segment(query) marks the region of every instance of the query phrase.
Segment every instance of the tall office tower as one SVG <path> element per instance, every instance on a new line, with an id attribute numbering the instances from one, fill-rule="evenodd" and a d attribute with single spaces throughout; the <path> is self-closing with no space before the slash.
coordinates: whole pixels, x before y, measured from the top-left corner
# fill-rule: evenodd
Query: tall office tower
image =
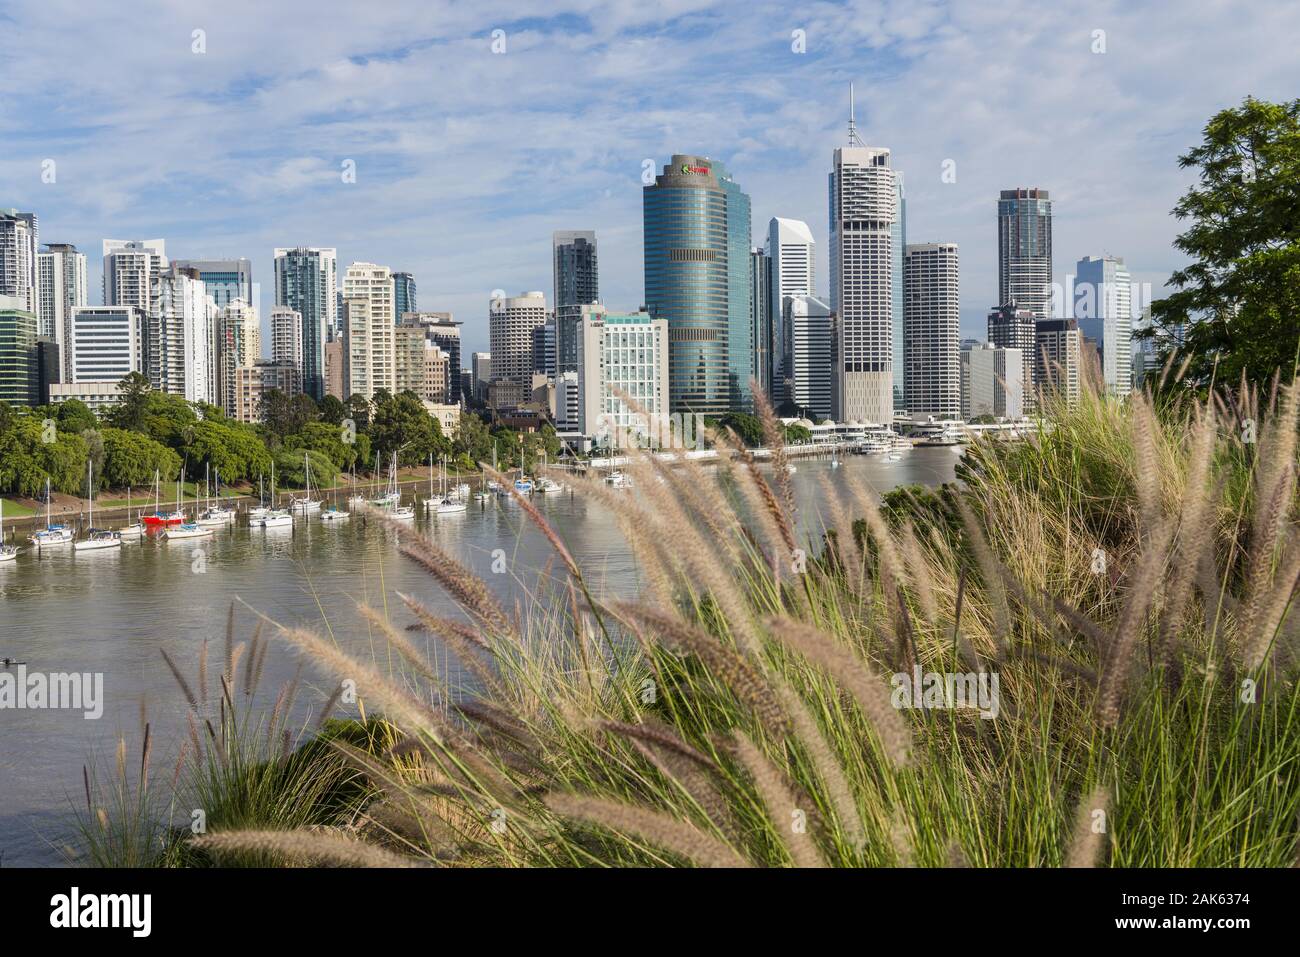
<path id="1" fill-rule="evenodd" d="M 581 318 L 580 305 L 600 302 L 596 232 L 588 230 L 561 230 L 553 233 L 554 302 L 556 326 L 557 367 L 560 372 L 576 371 L 577 355 L 577 328 Z"/>
<path id="2" fill-rule="evenodd" d="M 337 270 L 337 254 L 334 248 L 298 247 L 274 249 L 275 287 L 274 304 L 296 310 L 302 316 L 302 387 L 304 392 L 318 400 L 325 394 L 324 362 L 324 345 L 328 339 L 337 337 L 340 322 L 339 289 Z"/>
<path id="3" fill-rule="evenodd" d="M 645 297 L 649 314 L 669 321 L 669 399 L 672 410 L 716 415 L 751 405 L 747 380 L 752 361 L 749 261 L 750 247 L 750 201 L 721 164 L 699 156 L 678 154 L 643 192 Z"/>
<path id="4" fill-rule="evenodd" d="M 825 302 L 810 295 L 787 296 L 783 303 L 783 328 L 788 340 L 783 350 L 788 358 L 787 400 L 802 414 L 822 419 L 831 417 L 834 343 L 834 325 L 831 310 Z"/>
<path id="5" fill-rule="evenodd" d="M 1036 328 L 1037 382 L 1039 393 L 1044 397 L 1056 396 L 1063 397 L 1067 404 L 1073 404 L 1078 400 L 1080 392 L 1080 372 L 1082 360 L 1082 337 L 1076 319 L 1054 319 L 1037 322 Z"/>
<path id="6" fill-rule="evenodd" d="M 1047 190 L 1035 188 L 1020 188 L 1001 191 L 998 205 L 999 303 L 1016 305 L 1033 313 L 1037 320 L 1051 318 L 1052 246 L 1052 204 Z"/>
<path id="7" fill-rule="evenodd" d="M 987 318 L 987 338 L 990 345 L 1019 350 L 1023 364 L 1022 379 L 1024 390 L 1024 407 L 1026 412 L 1031 411 L 1036 407 L 1037 365 L 1036 319 L 1030 310 L 1011 304 L 1005 304 L 991 310 Z"/>
<path id="8" fill-rule="evenodd" d="M 791 374 L 784 364 L 788 358 L 783 351 L 787 336 L 781 324 L 784 313 L 784 299 L 798 295 L 815 295 L 815 241 L 811 231 L 804 221 L 775 217 L 769 222 L 765 251 L 770 261 L 770 297 L 773 325 L 771 340 L 773 344 L 770 375 L 775 401 L 785 399 L 781 389 Z"/>
<path id="9" fill-rule="evenodd" d="M 492 377 L 492 358 L 490 353 L 484 352 L 472 352 L 471 357 L 471 366 L 472 398 L 476 401 L 481 402 L 486 401 L 488 388 Z"/>
<path id="10" fill-rule="evenodd" d="M 349 395 L 359 394 L 371 399 L 376 392 L 382 390 L 392 394 L 396 392 L 395 345 L 392 274 L 389 268 L 371 263 L 353 263 L 345 271 L 343 286 L 345 312 L 344 341 Z M 304 341 L 304 357 L 308 349 Z"/>
<path id="11" fill-rule="evenodd" d="M 417 311 L 416 282 L 412 274 L 408 272 L 394 272 L 392 276 L 393 286 L 393 306 L 395 321 L 400 321 L 404 313 Z"/>
<path id="12" fill-rule="evenodd" d="M 411 321 L 417 323 L 423 328 L 425 336 L 429 343 L 438 347 L 447 359 L 447 379 L 444 397 L 433 400 L 443 404 L 457 404 L 460 400 L 461 344 L 460 329 L 461 323 L 455 321 L 450 312 L 408 312 L 400 317 L 401 321 Z"/>
<path id="13" fill-rule="evenodd" d="M 532 329 L 532 370 L 535 375 L 540 375 L 552 378 L 556 375 L 557 355 L 557 328 L 553 321 Z"/>
<path id="14" fill-rule="evenodd" d="M 73 309 L 67 324 L 67 346 L 60 349 L 62 363 L 67 371 L 61 382 L 74 384 L 97 383 L 113 386 L 129 373 L 142 371 L 143 351 L 140 335 L 144 324 L 139 310 L 133 306 L 80 306 Z"/>
<path id="15" fill-rule="evenodd" d="M 31 407 L 38 403 L 40 388 L 40 379 L 38 355 L 37 318 L 35 312 L 28 308 L 28 295 L 0 295 L 0 401 L 15 406 Z"/>
<path id="16" fill-rule="evenodd" d="M 38 255 L 38 277 L 37 312 L 41 337 L 55 341 L 61 348 L 62 381 L 70 381 L 71 368 L 67 360 L 69 327 L 74 309 L 88 305 L 87 258 L 71 244 L 49 244 Z"/>
<path id="17" fill-rule="evenodd" d="M 223 309 L 236 299 L 246 304 L 255 304 L 254 299 L 251 262 L 246 258 L 213 260 L 173 260 L 172 264 L 196 270 L 218 309 Z"/>
<path id="18" fill-rule="evenodd" d="M 904 273 L 904 359 L 905 407 L 913 417 L 957 418 L 960 414 L 961 400 L 959 350 L 960 325 L 959 274 L 958 247 L 951 243 L 911 244 L 906 247 Z"/>
<path id="19" fill-rule="evenodd" d="M 544 292 L 534 291 L 524 293 L 517 297 L 493 298 L 489 304 L 489 319 L 491 370 L 491 381 L 506 380 L 530 385 L 533 369 L 533 330 L 547 323 L 547 310 Z"/>
<path id="20" fill-rule="evenodd" d="M 103 264 L 102 294 L 104 305 L 136 306 L 145 316 L 150 312 L 155 283 L 162 272 L 169 264 L 165 251 L 165 242 L 161 239 L 138 241 L 106 240 L 102 242 Z M 150 359 L 146 353 L 146 366 Z"/>
<path id="21" fill-rule="evenodd" d="M 325 389 L 326 394 L 342 401 L 346 396 L 344 372 L 345 364 L 343 345 L 342 338 L 326 341 L 324 348 L 324 367 Z"/>
<path id="22" fill-rule="evenodd" d="M 831 308 L 837 316 L 833 417 L 843 422 L 892 423 L 894 407 L 893 386 L 893 352 L 896 226 L 899 220 L 899 187 L 887 147 L 865 147 L 856 132 L 850 92 L 849 146 L 835 149 L 829 181 Z"/>
<path id="23" fill-rule="evenodd" d="M 628 396 L 645 416 L 668 415 L 670 346 L 668 319 L 651 316 L 648 312 L 626 313 L 607 312 L 599 305 L 583 306 L 578 347 L 579 367 L 577 371 L 579 398 L 577 429 L 588 436 L 604 435 L 614 439 L 647 424 L 617 392 Z"/>
<path id="24" fill-rule="evenodd" d="M 962 415 L 967 421 L 983 415 L 991 415 L 999 418 L 1018 419 L 1024 415 L 1024 366 L 1020 350 L 1004 348 L 976 342 L 963 348 L 961 355 L 963 390 Z"/>
<path id="25" fill-rule="evenodd" d="M 36 214 L 10 209 L 0 209 L 0 295 L 22 300 L 28 313 L 38 314 L 38 276 L 39 224 Z"/>
<path id="26" fill-rule="evenodd" d="M 1077 262 L 1074 284 L 1073 315 L 1083 336 L 1096 342 L 1099 350 L 1103 381 L 1107 391 L 1115 396 L 1127 396 L 1132 390 L 1132 288 L 1130 275 L 1121 257 L 1085 257 Z"/>
<path id="27" fill-rule="evenodd" d="M 426 346 L 433 347 L 427 341 L 423 327 L 409 318 L 398 321 L 393 330 L 394 381 L 393 393 L 409 391 L 423 398 L 431 398 L 426 384 Z"/>
<path id="28" fill-rule="evenodd" d="M 295 362 L 301 371 L 304 360 L 302 319 L 299 311 L 283 306 L 272 307 L 270 316 L 271 334 L 271 357 L 273 361 L 281 362 L 286 361 Z"/>
<path id="29" fill-rule="evenodd" d="M 750 269 L 751 335 L 754 341 L 752 376 L 774 407 L 780 406 L 781 397 L 775 393 L 772 380 L 773 356 L 780 351 L 778 344 L 773 341 L 774 328 L 779 324 L 774 321 L 771 296 L 771 260 L 763 249 L 755 247 L 750 252 Z"/>
<path id="30" fill-rule="evenodd" d="M 215 325 L 217 339 L 216 356 L 218 401 L 223 410 L 231 417 L 237 414 L 239 387 L 238 370 L 259 362 L 262 357 L 260 321 L 256 307 L 236 297 L 217 309 Z"/>
<path id="31" fill-rule="evenodd" d="M 895 411 L 901 411 L 905 406 L 906 382 L 907 372 L 904 353 L 905 349 L 905 308 L 904 303 L 906 231 L 906 201 L 902 172 L 895 172 L 896 179 L 898 218 L 891 231 L 892 253 L 892 283 L 893 329 L 892 340 L 893 402 Z"/>
<path id="32" fill-rule="evenodd" d="M 148 374 L 152 388 L 156 390 L 183 397 L 188 401 L 216 404 L 217 400 L 213 348 L 215 340 L 213 329 L 216 310 L 197 271 L 171 265 L 158 276 L 154 284 L 154 304 L 145 321 L 147 332 L 145 337 Z"/>

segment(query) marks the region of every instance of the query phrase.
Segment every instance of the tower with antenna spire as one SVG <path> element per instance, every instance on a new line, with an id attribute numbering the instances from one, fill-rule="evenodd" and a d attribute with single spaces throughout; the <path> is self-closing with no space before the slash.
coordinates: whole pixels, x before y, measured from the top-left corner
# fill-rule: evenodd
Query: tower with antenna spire
<path id="1" fill-rule="evenodd" d="M 849 102 L 848 137 L 848 145 L 851 147 L 865 147 L 866 145 L 857 132 L 855 120 L 855 111 L 854 84 L 850 81 Z"/>

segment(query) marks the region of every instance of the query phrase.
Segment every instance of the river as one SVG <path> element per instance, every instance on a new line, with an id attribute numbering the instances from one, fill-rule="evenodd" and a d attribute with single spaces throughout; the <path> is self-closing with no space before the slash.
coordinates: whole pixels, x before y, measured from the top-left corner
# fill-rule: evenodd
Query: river
<path id="1" fill-rule="evenodd" d="M 74 710 L 0 709 L 0 866 L 43 866 L 63 863 L 61 848 L 73 836 L 73 807 L 84 807 L 82 766 L 89 761 L 111 773 L 117 737 L 125 734 L 132 762 L 139 759 L 142 701 L 154 734 L 154 780 L 165 788 L 184 732 L 185 702 L 159 651 L 166 648 L 187 676 L 195 675 L 203 641 L 208 640 L 211 674 L 219 672 L 227 610 L 236 598 L 275 620 L 331 631 L 343 647 L 386 664 L 388 657 L 381 638 L 371 636 L 355 610 L 358 600 L 389 608 L 399 624 L 412 620 L 394 593 L 412 593 L 446 612 L 455 608 L 428 576 L 395 551 L 393 535 L 379 524 L 356 519 L 327 525 L 314 516 L 287 529 L 250 529 L 241 514 L 239 522 L 207 539 L 170 542 L 147 540 L 100 552 L 25 549 L 14 562 L 0 563 L 0 656 L 23 661 L 29 673 L 103 673 L 103 715 L 93 720 Z M 496 499 L 463 513 L 427 520 L 418 508 L 418 527 L 483 576 L 509 607 L 536 589 L 540 573 L 553 566 L 554 552 L 515 503 Z M 533 499 L 563 538 L 597 592 L 635 593 L 638 573 L 611 514 L 597 505 L 567 492 Z M 858 475 L 879 492 L 907 483 L 934 485 L 951 480 L 957 457 L 950 448 L 915 448 L 896 461 L 850 455 L 837 470 L 826 460 L 799 459 L 793 479 L 802 523 L 816 526 L 822 476 Z M 277 641 L 270 651 L 260 689 L 269 711 L 278 688 L 296 672 L 293 653 Z M 297 717 L 302 721 L 324 698 L 325 675 L 307 669 Z M 253 612 L 237 609 L 237 640 L 247 639 L 254 625 Z M 493 559 L 504 555 L 505 574 L 491 574 Z"/>

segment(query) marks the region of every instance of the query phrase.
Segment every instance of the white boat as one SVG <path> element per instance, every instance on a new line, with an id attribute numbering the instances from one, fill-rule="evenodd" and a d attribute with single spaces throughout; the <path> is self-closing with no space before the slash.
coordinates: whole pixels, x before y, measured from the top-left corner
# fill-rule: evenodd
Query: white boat
<path id="1" fill-rule="evenodd" d="M 390 515 L 394 520 L 403 521 L 414 520 L 415 516 L 415 508 L 412 506 L 399 506 L 392 507 Z"/>
<path id="2" fill-rule="evenodd" d="M 140 539 L 143 535 L 145 531 L 143 523 L 137 519 L 136 521 L 120 528 L 116 530 L 123 541 L 134 541 Z M 128 498 L 127 517 L 129 523 L 131 516 L 131 488 L 128 486 Z"/>
<path id="3" fill-rule="evenodd" d="M 47 502 L 47 524 L 45 528 L 37 531 L 29 538 L 30 542 L 40 548 L 72 544 L 74 534 L 70 528 L 62 524 L 53 524 L 51 514 L 51 498 L 50 481 L 47 476 L 46 498 Z"/>
<path id="4" fill-rule="evenodd" d="M 543 476 L 538 479 L 535 486 L 535 491 L 540 494 L 552 494 L 564 491 L 564 486 L 550 478 Z"/>
<path id="5" fill-rule="evenodd" d="M 305 513 L 320 510 L 322 502 L 312 497 L 312 492 L 309 456 L 305 451 L 304 455 L 305 479 L 305 490 L 303 496 L 291 498 L 290 509 L 297 512 Z"/>
<path id="6" fill-rule="evenodd" d="M 293 518 L 291 513 L 285 510 L 280 509 L 278 510 L 270 510 L 262 517 L 254 523 L 257 527 L 270 528 L 279 527 L 292 526 L 293 522 Z"/>
<path id="7" fill-rule="evenodd" d="M 209 527 L 205 527 L 190 523 L 183 523 L 179 525 L 167 528 L 159 537 L 169 540 L 177 540 L 198 538 L 210 536 L 214 534 L 213 530 Z"/>
<path id="8" fill-rule="evenodd" d="M 460 492 L 461 487 L 468 491 L 468 486 L 458 486 L 456 493 L 448 494 L 447 488 L 446 460 L 444 456 L 441 486 L 441 494 L 435 495 L 433 487 L 432 453 L 430 459 L 430 493 L 424 504 L 425 510 L 437 514 L 449 514 L 467 511 L 468 505 L 465 497 Z"/>
<path id="9" fill-rule="evenodd" d="M 796 466 L 792 463 L 788 463 L 785 467 L 785 471 L 789 474 L 793 474 L 797 472 Z"/>
<path id="10" fill-rule="evenodd" d="M 267 506 L 263 505 L 260 505 L 249 508 L 248 512 L 248 516 L 251 524 L 264 517 L 272 510 Z"/>
<path id="11" fill-rule="evenodd" d="M 320 517 L 322 521 L 331 523 L 345 521 L 350 518 L 350 513 L 346 511 L 341 510 L 336 506 L 331 506 L 320 511 Z"/>
<path id="12" fill-rule="evenodd" d="M 3 499 L 0 499 L 0 562 L 14 561 L 19 551 L 15 546 L 3 543 Z"/>
<path id="13" fill-rule="evenodd" d="M 74 551 L 99 550 L 120 547 L 122 542 L 121 534 L 113 530 L 96 529 L 93 525 L 93 505 L 94 493 L 92 461 L 88 459 L 87 468 L 88 514 L 88 537 L 74 543 Z"/>
<path id="14" fill-rule="evenodd" d="M 631 488 L 633 483 L 631 479 L 624 473 L 620 471 L 614 471 L 606 475 L 604 480 L 614 488 Z"/>

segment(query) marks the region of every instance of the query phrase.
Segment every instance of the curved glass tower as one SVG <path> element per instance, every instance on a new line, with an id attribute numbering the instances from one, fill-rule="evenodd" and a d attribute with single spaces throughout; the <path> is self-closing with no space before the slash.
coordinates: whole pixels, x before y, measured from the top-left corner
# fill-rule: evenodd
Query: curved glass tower
<path id="1" fill-rule="evenodd" d="M 750 200 L 720 164 L 705 157 L 679 153 L 643 192 L 646 311 L 669 322 L 669 401 L 671 410 L 715 414 L 750 406 L 749 378 L 752 373 L 751 285 L 749 280 Z"/>

